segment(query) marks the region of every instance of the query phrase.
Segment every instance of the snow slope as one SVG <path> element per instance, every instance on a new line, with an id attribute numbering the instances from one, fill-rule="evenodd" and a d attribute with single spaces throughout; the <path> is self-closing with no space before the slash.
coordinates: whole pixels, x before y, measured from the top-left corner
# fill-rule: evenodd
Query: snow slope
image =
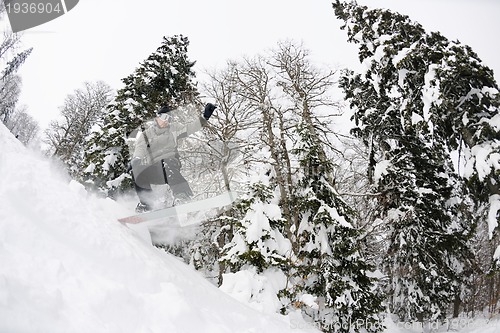
<path id="1" fill-rule="evenodd" d="M 136 232 L 117 222 L 116 218 L 130 213 L 113 201 L 89 196 L 77 183 L 69 183 L 55 165 L 25 148 L 0 123 L 0 174 L 3 180 L 0 189 L 0 332 L 121 332 L 183 332 L 300 332 L 282 317 L 264 315 L 235 300 L 212 285 L 191 268 L 173 257 L 155 248 Z"/>
<path id="2" fill-rule="evenodd" d="M 46 333 L 101 333 L 128 333 L 253 332 L 318 332 L 314 326 L 304 323 L 297 313 L 287 317 L 267 315 L 250 307 L 259 308 L 265 312 L 274 307 L 272 298 L 261 304 L 250 303 L 249 286 L 257 286 L 254 291 L 262 294 L 262 281 L 236 274 L 226 282 L 226 292 L 241 300 L 237 301 L 205 280 L 201 275 L 177 259 L 152 246 L 148 237 L 117 222 L 115 218 L 125 216 L 131 212 L 110 199 L 101 199 L 88 195 L 81 186 L 67 179 L 56 165 L 24 147 L 0 123 L 0 174 L 3 180 L 0 189 L 0 333 L 35 332 Z M 478 320 L 458 328 L 460 333 L 500 333 L 500 321 Z M 423 331 L 387 321 L 386 333 L 419 333 Z M 436 332 L 445 332 L 446 328 L 442 327 Z"/>

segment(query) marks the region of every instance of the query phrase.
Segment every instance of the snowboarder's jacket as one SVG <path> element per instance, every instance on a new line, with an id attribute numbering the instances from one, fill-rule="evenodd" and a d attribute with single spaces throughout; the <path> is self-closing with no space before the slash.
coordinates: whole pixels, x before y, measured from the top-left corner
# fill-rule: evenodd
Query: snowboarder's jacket
<path id="1" fill-rule="evenodd" d="M 135 143 L 135 149 L 133 155 L 134 159 L 140 159 L 142 165 L 152 165 L 162 160 L 166 160 L 174 158 L 178 159 L 177 145 L 177 141 L 194 133 L 207 124 L 207 120 L 203 117 L 198 117 L 200 118 L 188 124 L 170 123 L 167 127 L 161 128 L 157 123 L 155 119 L 152 125 L 145 129 L 141 135 L 140 134 Z"/>

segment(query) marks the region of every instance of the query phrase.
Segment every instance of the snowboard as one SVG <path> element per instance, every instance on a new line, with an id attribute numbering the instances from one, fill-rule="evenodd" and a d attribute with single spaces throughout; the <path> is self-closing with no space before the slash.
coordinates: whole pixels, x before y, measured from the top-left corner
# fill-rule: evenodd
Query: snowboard
<path id="1" fill-rule="evenodd" d="M 237 199 L 237 193 L 230 191 L 206 199 L 190 202 L 176 206 L 159 209 L 118 219 L 120 223 L 134 224 L 163 219 L 176 218 L 175 220 L 181 221 L 180 224 L 185 225 L 190 224 L 190 216 L 194 220 L 193 223 L 198 223 L 200 218 L 205 215 L 203 213 L 214 208 L 220 208 L 231 204 Z"/>

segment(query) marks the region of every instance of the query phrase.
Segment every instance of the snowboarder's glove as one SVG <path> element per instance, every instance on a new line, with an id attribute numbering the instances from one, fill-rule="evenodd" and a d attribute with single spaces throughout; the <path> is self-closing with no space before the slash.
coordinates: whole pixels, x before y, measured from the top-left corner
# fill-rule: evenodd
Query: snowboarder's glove
<path id="1" fill-rule="evenodd" d="M 204 110 L 203 117 L 207 120 L 209 119 L 216 108 L 216 106 L 215 105 L 211 103 L 207 103 Z"/>

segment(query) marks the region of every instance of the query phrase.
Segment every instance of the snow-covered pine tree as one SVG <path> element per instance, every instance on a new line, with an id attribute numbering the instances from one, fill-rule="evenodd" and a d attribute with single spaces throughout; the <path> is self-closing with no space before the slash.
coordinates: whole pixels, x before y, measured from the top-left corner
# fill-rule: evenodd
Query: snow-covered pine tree
<path id="1" fill-rule="evenodd" d="M 233 225 L 233 238 L 223 249 L 224 254 L 221 260 L 226 262 L 231 271 L 235 272 L 240 270 L 246 266 L 252 266 L 256 268 L 257 272 L 261 272 L 270 267 L 275 267 L 286 268 L 286 264 L 291 253 L 291 243 L 283 236 L 285 220 L 283 220 L 276 196 L 275 186 L 267 179 L 251 184 L 249 191 L 248 198 L 240 201 L 235 208 L 239 213 L 234 216 L 241 216 L 240 220 Z"/>
<path id="2" fill-rule="evenodd" d="M 359 332 L 365 329 L 370 332 L 382 331 L 381 319 L 377 316 L 383 309 L 381 305 L 381 297 L 377 295 L 375 279 L 369 273 L 375 269 L 363 257 L 360 247 L 361 231 L 354 226 L 351 217 L 354 213 L 338 195 L 330 179 L 334 166 L 330 159 L 325 158 L 325 152 L 316 132 L 308 123 L 302 122 L 297 128 L 299 139 L 293 152 L 299 161 L 301 169 L 298 178 L 294 201 L 301 218 L 297 235 L 299 247 L 297 255 L 295 295 L 296 304 L 304 304 L 303 311 L 326 327 L 336 327 L 338 332 Z M 310 295 L 316 299 L 315 304 L 304 302 Z M 359 326 L 354 323 L 364 323 Z"/>
<path id="3" fill-rule="evenodd" d="M 232 208 L 231 218 L 226 222 L 230 223 L 232 239 L 223 247 L 220 261 L 227 272 L 223 276 L 221 288 L 230 293 L 234 290 L 235 281 L 240 279 L 249 280 L 246 290 L 248 297 L 245 301 L 256 304 L 269 302 L 269 298 L 273 299 L 274 308 L 268 309 L 268 311 L 282 311 L 284 306 L 280 299 L 280 292 L 286 289 L 290 270 L 290 262 L 293 255 L 291 243 L 286 237 L 285 227 L 286 222 L 283 218 L 279 204 L 279 191 L 270 171 L 263 173 L 258 180 L 253 181 L 250 185 L 247 197 L 241 200 Z"/>
<path id="4" fill-rule="evenodd" d="M 290 150 L 291 162 L 286 170 L 295 169 L 290 174 L 290 192 L 291 216 L 297 216 L 297 221 L 290 221 L 295 253 L 293 281 L 296 285 L 290 295 L 292 304 L 303 305 L 302 310 L 321 325 L 340 326 L 340 330 L 349 331 L 359 331 L 367 327 L 372 331 L 380 330 L 377 314 L 381 311 L 380 302 L 374 291 L 374 281 L 367 275 L 371 267 L 361 255 L 359 239 L 361 232 L 352 225 L 351 217 L 353 213 L 337 193 L 333 186 L 334 182 L 332 178 L 334 167 L 326 151 L 334 150 L 327 134 L 333 128 L 328 120 L 338 114 L 336 110 L 338 105 L 332 98 L 332 92 L 336 71 L 318 68 L 309 62 L 309 51 L 291 41 L 280 42 L 269 63 L 276 72 L 276 86 L 280 88 L 291 112 L 285 114 L 288 125 L 280 127 L 281 150 Z M 359 319 L 368 324 L 361 328 L 351 324 Z M 315 109 L 322 109 L 321 115 Z M 294 129 L 286 131 L 287 127 Z"/>
<path id="5" fill-rule="evenodd" d="M 123 79 L 124 87 L 118 91 L 116 98 L 108 107 L 103 126 L 94 129 L 88 139 L 85 160 L 87 166 L 88 182 L 98 189 L 111 196 L 115 193 L 131 187 L 131 178 L 126 172 L 130 156 L 125 138 L 145 121 L 153 117 L 160 106 L 167 104 L 172 107 L 195 103 L 198 95 L 195 81 L 195 74 L 192 69 L 195 63 L 188 59 L 187 51 L 189 43 L 188 38 L 181 35 L 176 35 L 168 38 L 164 37 L 161 46 L 144 61 L 139 66 L 134 73 Z"/>
<path id="6" fill-rule="evenodd" d="M 17 75 L 17 71 L 31 53 L 32 48 L 25 50 L 19 52 L 21 41 L 21 34 L 13 33 L 11 31 L 3 32 L 0 42 L 0 61 L 1 65 L 0 70 L 0 119 L 5 125 L 9 121 L 9 117 L 15 112 L 15 108 L 19 97 L 21 86 L 21 78 Z M 0 5 L 0 22 L 6 15 L 6 8 L 3 2 Z"/>
<path id="7" fill-rule="evenodd" d="M 355 113 L 353 118 L 358 126 L 354 131 L 370 148 L 370 177 L 375 183 L 374 189 L 379 195 L 380 218 L 391 225 L 391 231 L 387 266 L 391 284 L 392 309 L 403 320 L 415 319 L 428 320 L 444 316 L 449 305 L 459 292 L 464 270 L 469 264 L 471 252 L 467 241 L 474 230 L 474 212 L 483 206 L 490 205 L 490 225 L 497 225 L 498 180 L 500 165 L 495 157 L 499 153 L 498 90 L 491 71 L 483 65 L 469 47 L 449 41 L 438 33 L 427 34 L 420 24 L 411 22 L 408 17 L 384 10 L 370 10 L 355 3 L 344 3 L 337 1 L 333 6 L 337 17 L 346 22 L 348 41 L 359 44 L 359 58 L 367 69 L 361 74 L 346 73 L 340 83 Z"/>

